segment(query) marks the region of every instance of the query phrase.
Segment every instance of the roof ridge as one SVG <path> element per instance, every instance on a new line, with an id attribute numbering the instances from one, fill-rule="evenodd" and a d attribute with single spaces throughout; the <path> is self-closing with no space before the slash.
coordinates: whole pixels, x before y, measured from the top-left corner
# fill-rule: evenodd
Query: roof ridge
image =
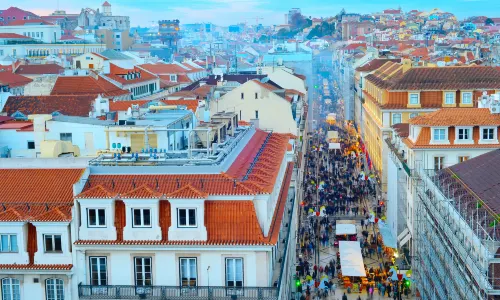
<path id="1" fill-rule="evenodd" d="M 167 197 L 168 198 L 174 198 L 179 194 L 180 194 L 186 190 L 187 189 L 188 189 L 195 194 L 196 194 L 199 196 L 194 198 L 204 199 L 208 197 L 208 193 L 202 192 L 194 187 L 189 183 L 187 184 L 173 192 L 168 194 Z M 179 197 L 182 198 L 184 197 Z"/>
<path id="2" fill-rule="evenodd" d="M 119 196 L 122 198 L 134 198 L 136 197 L 131 197 L 132 195 L 141 190 L 144 190 L 152 196 L 156 196 L 161 197 L 163 194 L 152 189 L 149 184 L 145 183 L 144 183 L 139 186 Z"/>
<path id="3" fill-rule="evenodd" d="M 92 193 L 90 192 L 98 191 L 107 195 L 106 199 L 107 198 L 112 198 L 116 196 L 117 194 L 114 195 L 100 184 L 87 190 L 77 195 L 75 198 L 84 198 L 81 196 L 87 196 L 85 195 Z M 101 198 L 103 197 L 99 197 L 97 198 Z"/>

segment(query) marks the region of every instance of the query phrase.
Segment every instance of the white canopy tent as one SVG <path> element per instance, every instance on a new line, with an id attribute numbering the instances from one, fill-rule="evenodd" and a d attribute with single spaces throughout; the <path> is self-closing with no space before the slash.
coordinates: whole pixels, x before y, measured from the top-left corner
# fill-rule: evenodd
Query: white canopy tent
<path id="1" fill-rule="evenodd" d="M 342 275 L 345 276 L 366 277 L 366 272 L 365 272 L 363 259 L 361 253 L 360 243 L 357 241 L 340 241 L 339 244 L 340 259 L 341 265 Z"/>
<path id="2" fill-rule="evenodd" d="M 353 224 L 341 224 L 337 223 L 336 226 L 336 235 L 345 235 L 345 234 L 349 235 L 356 234 L 356 226 Z"/>
<path id="3" fill-rule="evenodd" d="M 335 149 L 339 149 L 340 150 L 341 148 L 340 143 L 329 143 L 329 150 Z"/>
<path id="4" fill-rule="evenodd" d="M 327 134 L 327 139 L 329 140 L 333 139 L 337 139 L 339 138 L 338 131 L 328 131 Z"/>

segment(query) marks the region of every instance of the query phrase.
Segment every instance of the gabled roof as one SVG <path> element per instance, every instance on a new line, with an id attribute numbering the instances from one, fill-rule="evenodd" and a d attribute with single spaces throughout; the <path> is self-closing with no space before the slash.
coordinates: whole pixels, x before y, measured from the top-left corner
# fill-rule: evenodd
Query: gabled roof
<path id="1" fill-rule="evenodd" d="M 130 101 L 126 100 L 124 101 L 110 101 L 109 104 L 109 110 L 112 111 L 126 111 L 133 105 L 139 105 L 139 107 L 143 107 L 148 103 L 152 101 L 150 100 L 138 100 Z"/>
<path id="2" fill-rule="evenodd" d="M 75 116 L 88 117 L 89 113 L 92 109 L 92 104 L 95 99 L 95 97 L 91 95 L 80 95 L 78 96 L 71 95 L 67 96 L 10 96 L 7 100 L 5 105 L 2 111 L 6 113 L 10 116 L 11 115 L 18 111 L 25 115 L 36 114 L 51 114 L 58 111 L 61 114 L 69 116 Z"/>
<path id="3" fill-rule="evenodd" d="M 167 195 L 168 200 L 169 199 L 183 199 L 181 198 L 188 199 L 205 199 L 208 197 L 208 193 L 204 192 L 202 192 L 199 190 L 195 188 L 190 184 L 188 184 L 183 187 L 179 189 L 174 192 Z"/>
<path id="4" fill-rule="evenodd" d="M 29 65 L 21 65 L 17 68 L 15 72 L 16 74 L 27 75 L 32 75 L 53 74 L 61 74 L 64 70 L 64 68 L 56 64 L 33 64 Z"/>
<path id="5" fill-rule="evenodd" d="M 30 39 L 32 38 L 23 35 L 12 33 L 0 33 L 0 39 Z"/>
<path id="6" fill-rule="evenodd" d="M 24 86 L 28 84 L 33 81 L 33 80 L 24 76 L 16 74 L 9 72 L 0 72 L 0 86 L 5 85 L 7 85 L 12 88 L 17 87 Z"/>
<path id="7" fill-rule="evenodd" d="M 171 63 L 169 64 L 163 63 L 160 63 L 156 64 L 143 64 L 138 67 L 140 67 L 148 71 L 158 75 L 164 75 L 169 74 L 167 75 L 176 74 L 183 74 L 187 72 L 188 71 L 184 68 L 176 64 Z"/>
<path id="8" fill-rule="evenodd" d="M 52 90 L 51 95 L 93 95 L 95 96 L 99 94 L 103 95 L 106 97 L 112 97 L 124 95 L 131 93 L 127 90 L 123 90 L 106 80 L 97 75 L 97 80 L 90 76 L 59 76 Z"/>
<path id="9" fill-rule="evenodd" d="M 162 196 L 162 194 L 156 191 L 150 186 L 148 184 L 144 184 L 124 194 L 120 195 L 120 198 L 126 199 L 129 198 L 138 198 L 142 199 L 149 198 L 157 198 Z"/>

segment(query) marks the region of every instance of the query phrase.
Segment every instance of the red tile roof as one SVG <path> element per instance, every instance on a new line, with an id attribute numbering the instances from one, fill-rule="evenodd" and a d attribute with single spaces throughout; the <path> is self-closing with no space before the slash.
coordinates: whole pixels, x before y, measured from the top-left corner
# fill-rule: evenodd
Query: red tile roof
<path id="1" fill-rule="evenodd" d="M 90 76 L 60 76 L 57 80 L 52 90 L 51 95 L 96 95 L 101 94 L 107 97 L 112 97 L 126 95 L 131 93 L 127 90 L 123 90 L 113 84 L 102 78 L 95 79 Z"/>
<path id="2" fill-rule="evenodd" d="M 155 74 L 160 75 L 183 74 L 187 72 L 188 71 L 184 68 L 176 64 L 169 64 L 159 63 L 157 64 L 147 64 L 139 65 L 139 67 L 144 69 Z"/>
<path id="3" fill-rule="evenodd" d="M 249 167 L 253 159 L 257 154 L 259 150 L 263 144 L 268 134 L 267 132 L 263 131 L 257 131 L 250 140 L 247 145 L 242 151 L 227 171 L 226 173 L 230 176 L 237 178 L 243 178 L 248 170 Z"/>
<path id="4" fill-rule="evenodd" d="M 110 64 L 110 74 L 106 74 L 107 77 L 116 81 L 123 85 L 132 84 L 149 81 L 151 80 L 158 79 L 158 77 L 154 75 L 149 72 L 136 67 L 133 69 L 124 69 L 114 64 Z M 125 79 L 119 75 L 125 75 L 131 72 L 135 72 L 140 74 L 140 77 L 131 79 Z"/>
<path id="5" fill-rule="evenodd" d="M 30 39 L 32 38 L 23 35 L 12 33 L 0 33 L 0 39 Z"/>
<path id="6" fill-rule="evenodd" d="M 10 96 L 7 100 L 3 110 L 8 116 L 18 111 L 25 115 L 36 114 L 51 114 L 55 112 L 58 112 L 64 115 L 71 116 L 89 117 L 89 113 L 92 109 L 92 104 L 95 100 L 95 96 L 87 95 L 82 95 L 76 96 L 71 95 L 67 96 Z"/>
<path id="7" fill-rule="evenodd" d="M 169 199 L 179 199 L 183 198 L 188 199 L 205 199 L 208 197 L 208 193 L 204 192 L 202 192 L 199 190 L 195 188 L 190 184 L 188 184 L 183 187 L 167 195 L 168 200 Z"/>
<path id="8" fill-rule="evenodd" d="M 107 1 L 106 1 L 101 5 L 104 6 L 111 6 L 109 2 Z"/>
<path id="9" fill-rule="evenodd" d="M 492 114 L 488 108 L 442 108 L 442 109 L 410 119 L 409 123 L 413 125 L 426 126 L 500 126 L 500 114 Z"/>
<path id="10" fill-rule="evenodd" d="M 162 196 L 162 194 L 154 190 L 153 188 L 146 184 L 144 184 L 128 192 L 121 195 L 119 196 L 124 199 L 131 198 L 138 198 L 142 199 L 149 198 L 158 198 Z"/>
<path id="11" fill-rule="evenodd" d="M 168 241 L 168 229 L 171 225 L 171 214 L 170 203 L 165 200 L 160 200 L 160 227 L 162 230 L 162 239 L 158 241 L 144 240 L 130 240 L 124 241 L 120 233 L 125 224 L 124 215 L 125 217 L 124 205 L 117 209 L 116 216 L 120 219 L 115 221 L 119 238 L 115 241 L 103 240 L 80 240 L 74 243 L 80 245 L 219 245 L 274 245 L 278 242 L 279 234 L 283 221 L 286 216 L 285 209 L 288 197 L 288 192 L 293 171 L 294 163 L 288 163 L 285 175 L 273 214 L 270 228 L 268 233 L 265 236 L 258 221 L 254 205 L 252 201 L 210 200 L 205 200 L 205 224 L 207 231 L 207 241 L 201 241 L 186 240 L 176 241 Z"/>
<path id="12" fill-rule="evenodd" d="M 20 130 L 18 131 L 24 130 L 33 126 L 33 123 L 30 121 L 19 121 L 13 120 L 15 121 L 5 121 L 0 124 L 0 130 L 13 130 L 11 129 Z"/>
<path id="13" fill-rule="evenodd" d="M 148 100 L 139 100 L 129 101 L 123 100 L 125 101 L 110 101 L 109 104 L 109 110 L 112 111 L 127 111 L 130 106 L 134 105 L 140 105 L 138 106 L 143 107 L 148 103 L 152 101 Z"/>
<path id="14" fill-rule="evenodd" d="M 165 103 L 167 105 L 179 105 L 186 106 L 188 110 L 189 110 L 195 113 L 197 111 L 198 107 L 198 100 L 194 99 L 196 100 L 162 100 L 161 102 Z"/>
<path id="15" fill-rule="evenodd" d="M 468 67 L 454 67 L 432 68 L 425 67 L 421 68 L 412 68 L 402 75 L 401 78 L 390 87 L 391 90 L 441 90 L 494 89 L 500 89 L 500 71 L 492 67 L 487 67 L 472 66 Z"/>
<path id="16" fill-rule="evenodd" d="M 357 68 L 356 67 L 356 71 L 363 72 L 371 72 L 376 70 L 385 64 L 385 63 L 390 61 L 396 63 L 400 63 L 401 59 L 374 59 L 372 60 Z"/>
<path id="17" fill-rule="evenodd" d="M 12 88 L 17 87 L 24 86 L 28 84 L 33 81 L 33 80 L 24 76 L 16 74 L 9 72 L 0 72 L 0 86 L 5 85 L 7 85 Z"/>
<path id="18" fill-rule="evenodd" d="M 16 74 L 25 75 L 33 75 L 54 74 L 61 74 L 64 70 L 64 68 L 56 64 L 33 64 L 29 65 L 21 65 L 17 68 L 15 72 Z"/>
<path id="19" fill-rule="evenodd" d="M 55 24 L 39 19 L 28 19 L 26 20 L 15 20 L 10 22 L 7 26 L 16 26 L 35 25 L 53 25 Z"/>

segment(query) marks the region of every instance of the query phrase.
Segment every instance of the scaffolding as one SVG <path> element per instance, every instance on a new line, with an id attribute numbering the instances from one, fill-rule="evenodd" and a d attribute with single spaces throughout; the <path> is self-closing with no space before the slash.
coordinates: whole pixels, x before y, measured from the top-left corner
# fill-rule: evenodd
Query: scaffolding
<path id="1" fill-rule="evenodd" d="M 423 299 L 497 299 L 500 294 L 500 257 L 499 246 L 500 228 L 497 224 L 499 220 L 498 214 L 492 210 L 448 168 L 443 170 L 419 170 L 415 177 L 416 189 L 415 202 L 416 206 L 415 219 L 414 257 L 413 262 L 415 283 Z"/>

